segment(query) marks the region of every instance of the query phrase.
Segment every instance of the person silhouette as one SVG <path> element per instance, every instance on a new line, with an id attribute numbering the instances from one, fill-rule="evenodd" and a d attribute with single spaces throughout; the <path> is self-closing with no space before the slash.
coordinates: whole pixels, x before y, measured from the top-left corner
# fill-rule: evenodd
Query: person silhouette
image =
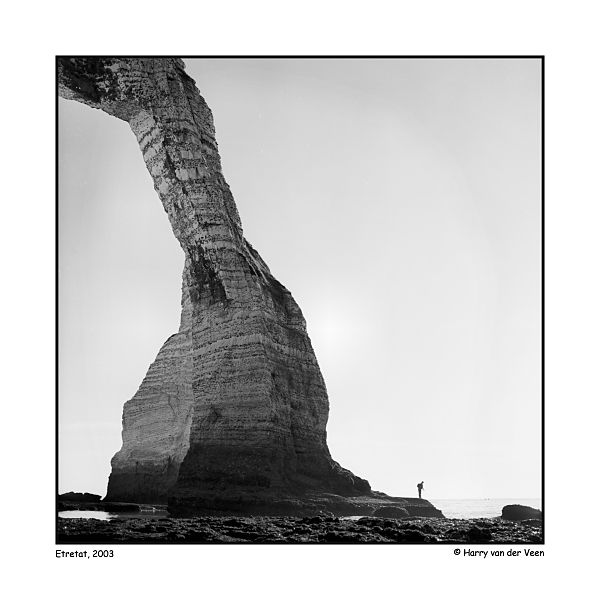
<path id="1" fill-rule="evenodd" d="M 417 487 L 419 499 L 421 499 L 422 493 L 423 488 L 424 490 L 424 483 L 423 481 L 419 483 L 418 482 Z"/>

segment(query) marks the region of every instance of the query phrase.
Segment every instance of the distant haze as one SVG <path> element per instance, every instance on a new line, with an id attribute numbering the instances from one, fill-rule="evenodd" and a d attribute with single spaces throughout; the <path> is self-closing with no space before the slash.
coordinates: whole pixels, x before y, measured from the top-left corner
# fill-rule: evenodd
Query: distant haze
<path id="1" fill-rule="evenodd" d="M 387 494 L 415 496 L 417 482 L 425 480 L 425 498 L 529 498 L 541 495 L 541 180 L 540 61 L 530 59 L 360 60 L 186 59 L 187 68 L 213 112 L 224 174 L 234 194 L 246 237 L 301 306 L 331 400 L 327 440 L 334 459 Z M 133 396 L 163 342 L 179 328 L 182 251 L 173 234 L 128 124 L 76 102 L 59 100 L 59 489 L 105 494 L 111 458 L 120 447 L 122 404 Z"/>

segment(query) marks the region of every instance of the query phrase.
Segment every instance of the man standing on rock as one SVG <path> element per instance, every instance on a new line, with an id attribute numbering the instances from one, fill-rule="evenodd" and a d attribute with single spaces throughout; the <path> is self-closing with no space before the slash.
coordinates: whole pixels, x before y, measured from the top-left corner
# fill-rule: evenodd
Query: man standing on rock
<path id="1" fill-rule="evenodd" d="M 417 487 L 419 499 L 421 499 L 422 493 L 423 488 L 424 490 L 424 483 L 423 481 L 419 483 L 418 482 Z"/>

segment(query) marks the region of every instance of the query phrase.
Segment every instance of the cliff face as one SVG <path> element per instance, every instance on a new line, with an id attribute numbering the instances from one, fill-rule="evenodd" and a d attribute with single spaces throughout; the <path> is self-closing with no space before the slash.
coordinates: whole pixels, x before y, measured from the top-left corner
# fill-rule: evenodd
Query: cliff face
<path id="1" fill-rule="evenodd" d="M 253 505 L 267 511 L 274 500 L 326 492 L 343 496 L 356 496 L 370 492 L 369 484 L 338 465 L 331 457 L 325 440 L 329 398 L 306 329 L 303 315 L 288 290 L 273 277 L 265 263 L 243 236 L 240 219 L 230 190 L 222 174 L 211 112 L 179 59 L 61 58 L 58 64 L 59 92 L 65 98 L 77 100 L 128 122 L 135 134 L 154 185 L 186 257 L 183 278 L 181 330 L 165 342 L 135 396 L 126 403 L 123 414 L 123 447 L 113 458 L 107 498 L 112 500 L 163 501 L 168 498 L 172 510 L 235 510 Z"/>
<path id="2" fill-rule="evenodd" d="M 182 291 L 182 314 L 179 332 L 171 336 L 163 345 L 134 397 L 125 404 L 123 414 L 123 448 L 112 458 L 112 471 L 109 478 L 107 500 L 139 502 L 167 502 L 168 492 L 176 483 L 180 466 L 189 448 L 189 439 L 193 410 L 191 334 L 191 303 L 188 290 L 184 284 Z"/>

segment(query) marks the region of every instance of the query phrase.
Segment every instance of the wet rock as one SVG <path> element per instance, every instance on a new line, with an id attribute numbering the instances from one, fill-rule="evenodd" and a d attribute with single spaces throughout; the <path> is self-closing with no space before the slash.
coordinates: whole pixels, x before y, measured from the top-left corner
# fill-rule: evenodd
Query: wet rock
<path id="1" fill-rule="evenodd" d="M 479 526 L 476 525 L 467 530 L 466 535 L 467 540 L 471 542 L 488 542 L 492 540 L 492 535 L 490 531 Z"/>
<path id="2" fill-rule="evenodd" d="M 409 517 L 409 513 L 407 509 L 401 507 L 393 506 L 385 506 L 375 510 L 372 514 L 375 518 L 376 517 L 396 518 L 400 519 Z"/>
<path id="3" fill-rule="evenodd" d="M 398 542 L 409 543 L 424 543 L 428 542 L 429 538 L 426 534 L 419 530 L 414 529 L 408 529 L 404 530 L 396 531 L 394 535 L 389 535 L 386 531 L 386 535 Z"/>
<path id="4" fill-rule="evenodd" d="M 445 537 L 450 540 L 459 540 L 466 539 L 466 532 L 465 530 L 452 528 L 448 530 L 445 533 Z"/>
<path id="5" fill-rule="evenodd" d="M 437 529 L 432 526 L 432 525 L 428 523 L 424 523 L 421 527 L 421 531 L 428 533 L 433 534 L 437 533 Z"/>
<path id="6" fill-rule="evenodd" d="M 543 523 L 542 520 L 538 519 L 527 519 L 520 522 L 521 525 L 531 527 L 541 527 Z"/>
<path id="7" fill-rule="evenodd" d="M 213 517 L 201 517 L 190 519 L 173 518 L 165 519 L 117 519 L 110 521 L 86 519 L 58 519 L 58 542 L 92 543 L 101 541 L 105 543 L 342 543 L 398 543 L 402 544 L 451 543 L 539 543 L 543 540 L 541 527 L 496 519 L 461 520 L 457 519 L 389 519 L 365 518 L 358 521 L 333 518 L 316 520 L 282 517 L 248 517 L 232 519 Z"/>
<path id="8" fill-rule="evenodd" d="M 101 502 L 101 510 L 104 510 L 108 512 L 118 513 L 125 512 L 139 512 L 141 509 L 140 505 L 133 503 L 109 502 Z"/>
<path id="9" fill-rule="evenodd" d="M 312 517 L 304 519 L 303 521 L 310 524 L 322 523 L 324 521 L 324 517 L 320 516 L 314 516 L 316 517 Z"/>

